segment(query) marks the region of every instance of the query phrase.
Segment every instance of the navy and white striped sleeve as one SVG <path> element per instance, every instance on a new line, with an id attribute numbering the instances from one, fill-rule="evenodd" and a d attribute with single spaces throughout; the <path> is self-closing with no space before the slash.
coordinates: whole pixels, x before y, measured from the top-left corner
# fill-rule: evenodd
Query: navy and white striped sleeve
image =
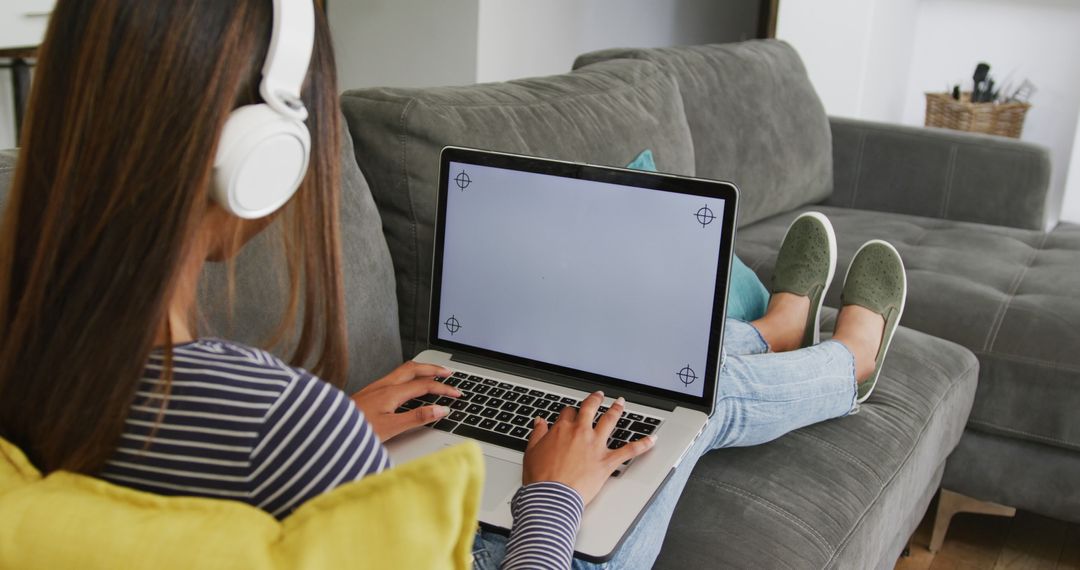
<path id="1" fill-rule="evenodd" d="M 251 503 L 280 519 L 307 500 L 339 485 L 384 470 L 390 466 L 389 456 L 362 413 L 343 392 L 301 370 L 297 370 L 298 377 L 288 385 L 268 412 L 259 438 L 251 454 L 252 471 L 249 478 Z"/>
<path id="2" fill-rule="evenodd" d="M 577 491 L 562 483 L 546 481 L 529 484 L 519 489 L 512 500 L 511 505 L 513 524 L 502 566 L 503 570 L 535 569 L 544 570 L 563 570 L 571 567 L 575 541 L 584 508 L 583 500 Z"/>

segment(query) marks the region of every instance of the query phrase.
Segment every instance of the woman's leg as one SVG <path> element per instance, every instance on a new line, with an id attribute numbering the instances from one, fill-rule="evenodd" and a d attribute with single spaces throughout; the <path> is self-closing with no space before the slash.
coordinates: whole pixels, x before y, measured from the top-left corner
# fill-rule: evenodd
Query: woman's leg
<path id="1" fill-rule="evenodd" d="M 769 441 L 801 427 L 850 413 L 855 407 L 856 387 L 853 356 L 842 344 L 833 340 L 810 348 L 781 354 L 728 355 L 720 375 L 715 410 L 703 432 L 612 559 L 607 564 L 594 564 L 579 560 L 574 560 L 574 568 L 650 568 L 659 552 L 673 511 L 691 472 L 702 455 L 717 448 L 755 445 Z M 505 554 L 505 537 L 492 533 L 479 533 L 475 550 L 477 568 L 496 568 Z M 730 340 L 747 343 L 739 345 L 754 349 L 747 323 L 738 323 Z"/>
<path id="2" fill-rule="evenodd" d="M 804 333 L 802 328 L 806 322 L 811 309 L 810 300 L 806 297 L 784 292 L 777 292 L 771 296 L 766 314 L 751 323 L 758 333 L 767 343 L 770 352 L 784 352 L 798 349 L 802 347 Z"/>
<path id="3" fill-rule="evenodd" d="M 478 530 L 475 536 L 473 548 L 473 570 L 498 570 L 506 555 L 506 547 L 507 537 L 493 532 Z"/>
<path id="4" fill-rule="evenodd" d="M 689 475 L 698 458 L 710 449 L 714 437 L 704 434 L 695 444 L 696 449 L 692 449 L 680 467 L 657 496 L 638 524 L 635 531 L 623 544 L 616 557 L 610 564 L 610 568 L 621 568 L 628 564 L 637 565 L 636 560 L 645 561 L 639 567 L 649 567 L 657 555 L 664 532 L 659 532 L 658 536 L 651 535 L 654 529 L 666 529 L 669 519 Z M 756 355 L 768 352 L 768 344 L 755 327 L 748 323 L 733 319 L 726 319 L 723 343 L 724 355 Z M 493 532 L 481 531 L 476 534 L 473 551 L 475 570 L 496 570 L 505 556 L 507 537 Z M 606 567 L 575 559 L 573 568 L 601 568 Z"/>
<path id="5" fill-rule="evenodd" d="M 852 295 L 873 294 L 884 299 L 879 305 L 894 307 L 887 317 L 881 308 L 873 310 L 854 304 L 845 304 L 839 314 L 833 339 L 809 348 L 785 353 L 731 355 L 726 358 L 720 374 L 714 411 L 702 435 L 693 445 L 668 482 L 645 513 L 608 566 L 615 568 L 650 568 L 659 552 L 675 506 L 698 459 L 709 451 L 723 447 L 749 446 L 764 443 L 801 427 L 857 411 L 858 381 L 874 383 L 879 372 L 883 334 L 895 329 L 906 292 L 902 262 L 890 245 L 890 251 L 876 254 L 890 259 L 873 268 L 876 273 L 882 265 L 893 265 L 885 275 L 898 283 L 875 283 L 872 275 L 857 276 Z M 591 568 L 589 564 L 575 560 L 574 568 Z M 778 338 L 785 338 L 789 331 L 781 324 Z M 859 279 L 870 282 L 866 292 L 860 289 Z M 773 343 L 766 331 L 760 330 L 762 337 Z M 748 339 L 748 335 L 740 334 L 733 338 Z"/>
<path id="6" fill-rule="evenodd" d="M 852 355 L 840 342 L 828 341 L 814 347 L 782 354 L 733 355 L 728 357 L 720 374 L 716 407 L 703 432 L 651 504 L 611 561 L 600 565 L 574 560 L 574 568 L 651 568 L 659 552 L 674 509 L 690 475 L 701 456 L 714 449 L 764 443 L 801 427 L 850 413 L 855 407 L 856 385 Z"/>
<path id="7" fill-rule="evenodd" d="M 751 446 L 771 441 L 791 431 L 829 419 L 846 415 L 856 410 L 855 399 L 857 388 L 854 356 L 842 343 L 831 340 L 812 347 L 790 352 L 731 356 L 726 359 L 718 380 L 717 397 L 711 422 L 721 424 L 710 445 L 710 449 Z"/>
<path id="8" fill-rule="evenodd" d="M 795 350 L 803 343 L 793 331 L 803 323 L 809 331 L 811 304 L 808 296 L 786 293 L 773 294 L 766 315 L 752 324 L 729 319 L 726 324 L 724 347 L 725 356 L 718 382 L 714 411 L 702 433 L 610 561 L 598 565 L 574 559 L 573 568 L 651 568 L 659 552 L 674 509 L 689 477 L 701 456 L 713 449 L 761 444 L 808 425 L 857 411 L 858 379 L 863 380 L 876 373 L 874 366 L 886 321 L 872 311 L 856 305 L 845 304 L 838 317 L 834 339 L 805 349 Z M 505 555 L 505 538 L 491 533 L 477 533 L 478 568 L 495 568 Z"/>
<path id="9" fill-rule="evenodd" d="M 770 350 L 768 344 L 757 328 L 749 323 L 729 318 L 725 323 L 723 342 L 723 354 L 727 356 L 734 355 L 749 355 L 766 353 Z"/>

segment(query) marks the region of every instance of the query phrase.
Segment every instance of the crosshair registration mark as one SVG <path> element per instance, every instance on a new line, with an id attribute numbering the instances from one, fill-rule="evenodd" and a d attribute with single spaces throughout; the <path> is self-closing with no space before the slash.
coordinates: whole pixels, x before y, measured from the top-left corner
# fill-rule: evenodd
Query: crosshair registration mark
<path id="1" fill-rule="evenodd" d="M 455 182 L 459 189 L 463 191 L 472 183 L 471 179 L 467 173 L 463 169 L 454 179 Z"/>
<path id="2" fill-rule="evenodd" d="M 695 216 L 697 220 L 703 228 L 713 222 L 716 218 L 712 210 L 706 205 L 696 211 Z"/>
<path id="3" fill-rule="evenodd" d="M 462 328 L 460 323 L 457 318 L 453 315 L 444 322 L 445 327 L 452 336 Z"/>
<path id="4" fill-rule="evenodd" d="M 695 372 L 688 364 L 678 371 L 676 375 L 680 382 L 684 383 L 684 386 L 688 386 L 697 380 L 697 377 Z"/>

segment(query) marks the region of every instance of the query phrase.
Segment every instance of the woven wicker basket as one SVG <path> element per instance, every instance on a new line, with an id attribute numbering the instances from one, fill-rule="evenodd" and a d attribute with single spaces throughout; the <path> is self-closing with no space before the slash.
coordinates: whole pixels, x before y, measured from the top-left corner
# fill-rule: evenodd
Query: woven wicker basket
<path id="1" fill-rule="evenodd" d="M 1020 138 L 1026 113 L 1031 105 L 1023 102 L 995 103 L 970 103 L 970 93 L 964 92 L 960 101 L 954 100 L 949 93 L 926 93 L 926 109 L 925 126 L 946 128 L 963 131 L 984 133 L 1015 138 Z"/>

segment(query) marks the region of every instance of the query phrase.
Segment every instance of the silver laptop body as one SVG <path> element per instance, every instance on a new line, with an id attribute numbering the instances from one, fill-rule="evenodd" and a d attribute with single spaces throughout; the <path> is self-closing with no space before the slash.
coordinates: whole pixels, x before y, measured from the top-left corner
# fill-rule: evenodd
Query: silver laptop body
<path id="1" fill-rule="evenodd" d="M 614 435 L 627 442 L 655 432 L 656 446 L 620 469 L 586 509 L 575 547 L 575 556 L 599 563 L 610 558 L 705 426 L 714 401 L 735 232 L 738 189 L 729 183 L 454 147 L 442 150 L 436 223 L 428 349 L 415 356 L 415 361 L 446 366 L 457 373 L 444 381 L 467 393 L 462 402 L 453 403 L 432 397 L 407 403 L 404 409 L 434 403 L 451 406 L 451 415 L 432 426 L 417 429 L 389 441 L 390 454 L 398 464 L 470 438 L 481 443 L 487 472 L 479 520 L 485 529 L 507 533 L 512 525 L 510 500 L 521 483 L 524 444 L 534 415 L 555 417 L 556 409 L 579 402 L 594 390 L 604 390 L 606 408 L 618 395 L 627 398 L 627 411 Z"/>

